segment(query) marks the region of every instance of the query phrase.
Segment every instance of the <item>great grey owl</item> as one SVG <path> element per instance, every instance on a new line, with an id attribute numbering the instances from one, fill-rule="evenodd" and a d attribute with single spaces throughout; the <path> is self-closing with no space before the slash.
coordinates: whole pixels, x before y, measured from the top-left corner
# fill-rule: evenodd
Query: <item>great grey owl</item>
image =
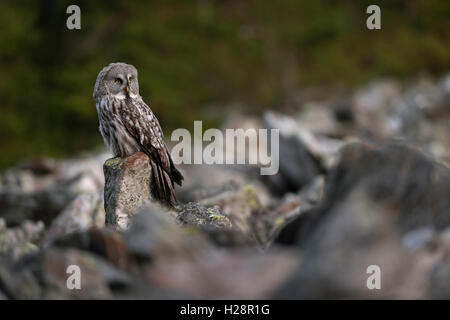
<path id="1" fill-rule="evenodd" d="M 173 206 L 177 203 L 174 192 L 174 182 L 181 186 L 183 176 L 175 167 L 163 138 L 162 130 L 157 119 L 149 107 L 143 100 L 139 93 L 138 77 L 137 70 L 134 66 L 123 63 L 111 63 L 100 71 L 96 81 L 93 94 L 99 119 L 99 129 L 106 145 L 115 157 L 126 157 L 138 152 L 144 152 L 149 156 L 152 172 L 152 189 L 154 197 L 166 204 Z"/>

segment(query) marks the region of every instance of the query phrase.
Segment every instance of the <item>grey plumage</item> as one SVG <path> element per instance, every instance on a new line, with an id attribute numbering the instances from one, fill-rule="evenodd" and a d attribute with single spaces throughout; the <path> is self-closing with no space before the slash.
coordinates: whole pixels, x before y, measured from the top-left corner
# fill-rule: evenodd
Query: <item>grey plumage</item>
<path id="1" fill-rule="evenodd" d="M 123 63 L 112 63 L 101 70 L 95 84 L 93 96 L 95 101 L 100 123 L 99 129 L 104 141 L 115 157 L 126 157 L 138 152 L 145 152 L 149 157 L 152 168 L 153 180 L 152 189 L 156 198 L 169 205 L 174 206 L 176 202 L 174 191 L 174 182 L 181 185 L 183 177 L 175 167 L 163 138 L 163 133 L 158 120 L 139 94 L 139 88 L 136 67 Z"/>

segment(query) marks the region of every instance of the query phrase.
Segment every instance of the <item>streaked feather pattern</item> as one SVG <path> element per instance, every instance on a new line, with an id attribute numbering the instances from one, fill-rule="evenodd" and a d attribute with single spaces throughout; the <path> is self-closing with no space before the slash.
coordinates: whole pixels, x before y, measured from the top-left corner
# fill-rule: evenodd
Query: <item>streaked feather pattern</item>
<path id="1" fill-rule="evenodd" d="M 120 97 L 109 94 L 109 90 L 107 94 L 98 94 L 94 93 L 100 126 L 100 132 L 107 146 L 116 157 L 127 157 L 138 152 L 144 152 L 149 156 L 152 169 L 153 181 L 152 189 L 155 197 L 168 205 L 173 206 L 177 203 L 174 190 L 174 182 L 180 185 L 182 184 L 183 176 L 175 167 L 167 147 L 163 139 L 163 133 L 160 125 L 157 119 L 149 107 L 143 100 L 140 95 Z M 102 79 L 96 81 L 100 87 Z M 108 71 L 102 70 L 104 76 Z"/>

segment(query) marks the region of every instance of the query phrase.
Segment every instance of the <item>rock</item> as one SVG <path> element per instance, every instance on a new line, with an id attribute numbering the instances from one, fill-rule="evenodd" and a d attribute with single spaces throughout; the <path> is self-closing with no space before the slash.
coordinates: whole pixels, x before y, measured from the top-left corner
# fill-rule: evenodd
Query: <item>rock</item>
<path id="1" fill-rule="evenodd" d="M 393 116 L 393 104 L 401 96 L 401 88 L 399 84 L 392 80 L 377 80 L 367 86 L 363 87 L 356 92 L 352 99 L 353 112 L 355 116 L 356 125 L 361 135 L 372 138 L 385 138 L 393 135 L 398 131 L 401 126 L 400 120 Z"/>
<path id="2" fill-rule="evenodd" d="M 292 243 L 293 241 L 292 236 L 296 234 L 299 223 L 303 223 L 304 220 L 309 218 L 311 209 L 315 207 L 323 197 L 324 187 L 324 176 L 318 176 L 312 183 L 304 187 L 298 195 L 294 194 L 287 194 L 277 206 L 276 208 L 270 211 L 268 215 L 259 219 L 261 219 L 270 222 L 266 224 L 268 229 L 265 244 L 266 247 L 276 240 L 281 243 Z M 286 231 L 286 228 L 293 228 L 293 232 Z M 286 239 L 286 233 L 292 233 L 289 235 L 291 238 Z M 279 237 L 280 231 L 283 231 L 283 235 Z"/>
<path id="3" fill-rule="evenodd" d="M 171 234 L 179 233 L 178 231 L 173 223 L 169 219 L 169 217 L 160 212 L 157 208 L 149 206 L 150 207 L 142 207 L 138 214 L 133 217 L 133 221 L 129 230 L 125 233 L 124 238 L 127 247 L 132 254 L 142 260 L 150 260 L 161 240 L 166 237 L 170 240 Z"/>
<path id="4" fill-rule="evenodd" d="M 227 246 L 244 246 L 257 244 L 263 248 L 267 248 L 275 238 L 284 225 L 303 212 L 309 209 L 320 199 L 323 192 L 323 177 L 319 176 L 309 185 L 305 186 L 300 195 L 288 194 L 281 200 L 271 198 L 263 186 L 258 183 L 241 186 L 237 184 L 226 184 L 221 188 L 212 187 L 207 190 L 198 189 L 196 193 L 198 203 L 190 203 L 180 206 L 178 214 L 177 221 L 184 225 L 196 226 L 205 231 L 210 238 L 217 244 Z M 200 195 L 207 195 L 202 199 Z"/>
<path id="5" fill-rule="evenodd" d="M 210 207 L 209 208 L 195 203 L 191 202 L 185 205 L 182 205 L 177 217 L 177 219 L 180 223 L 200 227 L 212 227 L 221 229 L 226 228 L 230 229 L 232 225 L 230 221 L 226 216 L 222 214 L 218 206 Z"/>
<path id="6" fill-rule="evenodd" d="M 107 160 L 104 165 L 105 185 L 104 192 L 106 219 L 106 224 L 111 226 L 120 230 L 124 230 L 128 228 L 130 223 L 129 218 L 134 215 L 139 208 L 152 200 L 151 189 L 151 167 L 149 161 L 148 156 L 143 153 L 137 153 L 125 159 L 115 158 Z"/>
<path id="7" fill-rule="evenodd" d="M 397 82 L 382 80 L 371 83 L 350 95 L 312 101 L 299 96 L 293 105 L 301 107 L 290 116 L 271 111 L 265 113 L 263 119 L 235 113 L 221 128 L 257 128 L 280 129 L 280 170 L 277 175 L 261 177 L 259 165 L 180 165 L 187 178 L 182 188 L 176 188 L 179 207 L 171 209 L 158 205 L 151 197 L 151 170 L 147 156 L 141 153 L 125 159 L 109 159 L 104 149 L 65 160 L 39 158 L 28 160 L 0 173 L 0 299 L 179 299 L 220 298 L 232 299 L 305 298 L 372 298 L 448 299 L 450 295 L 450 197 L 450 108 L 450 75 L 439 81 L 421 79 L 401 88 Z M 79 265 L 82 273 L 82 291 L 68 290 L 66 285 L 68 265 Z M 367 268 L 374 265 L 381 268 L 381 290 L 369 290 Z M 253 155 L 267 147 L 251 145 L 247 151 Z M 233 155 L 244 155 L 242 150 L 233 150 Z"/>
<path id="8" fill-rule="evenodd" d="M 435 229 L 429 226 L 423 226 L 425 227 L 420 227 L 405 234 L 403 238 L 403 246 L 410 251 L 414 251 L 419 250 L 424 248 L 428 245 L 435 235 Z"/>
<path id="9" fill-rule="evenodd" d="M 359 144 L 352 144 L 343 149 L 340 164 L 328 175 L 324 199 L 301 224 L 297 224 L 298 232 L 294 242 L 302 251 L 302 263 L 296 274 L 279 293 L 277 297 L 304 298 L 426 298 L 426 287 L 429 271 L 437 259 L 431 252 L 424 251 L 434 234 L 416 230 L 431 230 L 442 231 L 450 225 L 450 199 L 444 195 L 450 193 L 450 170 L 440 165 L 412 148 L 395 144 L 380 148 Z M 366 270 L 369 265 L 378 265 L 382 270 L 382 290 L 368 290 L 366 286 L 367 275 Z"/>
<path id="10" fill-rule="evenodd" d="M 228 180 L 224 182 L 206 187 L 201 184 L 193 185 L 187 187 L 181 195 L 182 196 L 177 198 L 181 200 L 185 203 L 194 202 L 199 203 L 206 202 L 210 203 L 229 194 L 233 194 L 240 188 L 240 183 L 233 180 Z"/>
<path id="11" fill-rule="evenodd" d="M 448 280 L 450 276 L 450 228 L 448 228 L 435 237 L 436 241 L 432 244 L 433 252 L 439 257 L 435 260 L 439 260 L 432 266 L 430 272 L 428 290 L 429 298 L 434 299 L 450 299 L 450 281 Z"/>
<path id="12" fill-rule="evenodd" d="M 28 161 L 26 161 L 16 167 L 10 168 L 0 174 L 0 193 L 10 192 L 27 193 L 29 194 L 45 190 L 55 184 L 55 176 L 58 166 L 57 162 L 51 159 L 39 158 Z"/>
<path id="13" fill-rule="evenodd" d="M 42 221 L 48 226 L 51 222 L 75 196 L 74 194 L 67 190 L 63 186 L 59 186 L 41 192 L 30 194 L 15 192 L 8 192 L 0 194 L 0 217 L 4 218 L 7 224 L 13 226 L 19 225 L 24 220 Z"/>
<path id="14" fill-rule="evenodd" d="M 302 255 L 302 263 L 296 274 L 288 280 L 286 286 L 281 289 L 277 298 L 284 298 L 299 299 L 307 297 L 313 299 L 371 298 L 393 298 L 393 290 L 408 279 L 407 275 L 408 265 L 413 261 L 411 256 L 403 250 L 400 236 L 394 226 L 395 220 L 374 203 L 365 198 L 365 194 L 356 189 L 339 205 L 334 207 L 312 231 L 308 229 L 309 233 L 300 244 Z M 383 290 L 370 290 L 366 287 L 367 275 L 366 270 L 371 265 L 378 265 L 381 269 Z"/>
<path id="15" fill-rule="evenodd" d="M 123 238 L 123 235 L 117 231 L 110 228 L 102 228 L 92 227 L 89 229 L 84 231 L 76 232 L 57 238 L 52 244 L 56 247 L 65 248 L 73 248 L 94 253 L 102 257 L 119 268 L 131 270 L 133 267 L 134 262 L 131 258 Z"/>
<path id="16" fill-rule="evenodd" d="M 78 180 L 78 184 L 71 189 L 79 193 L 95 193 L 103 190 L 104 184 L 105 182 L 102 167 L 104 163 L 110 155 L 103 148 L 99 151 L 85 154 L 80 157 L 63 161 L 60 165 L 59 170 L 59 175 L 58 179 L 68 179 L 72 177 L 77 177 L 81 176 L 83 178 Z"/>
<path id="17" fill-rule="evenodd" d="M 280 129 L 279 152 L 282 157 L 278 173 L 271 176 L 265 176 L 264 179 L 271 187 L 272 192 L 282 195 L 287 192 L 297 192 L 304 186 L 312 182 L 315 177 L 325 172 L 337 162 L 337 158 L 338 152 L 345 142 L 337 139 L 333 139 L 319 134 L 315 134 L 305 126 L 288 116 L 273 112 L 266 112 L 264 115 L 264 121 L 268 129 Z"/>
<path id="18" fill-rule="evenodd" d="M 354 144 L 343 152 L 343 159 L 338 167 L 329 176 L 328 192 L 337 198 L 358 184 L 364 184 L 368 186 L 372 198 L 376 201 L 380 201 L 386 208 L 398 213 L 400 218 L 400 226 L 403 231 L 409 231 L 419 227 L 432 226 L 438 230 L 446 228 L 450 223 L 450 217 L 448 213 L 450 206 L 450 198 L 444 196 L 450 192 L 450 170 L 413 148 L 400 144 L 393 144 L 377 149 L 372 147 Z"/>
<path id="19" fill-rule="evenodd" d="M 4 291 L 9 298 L 16 299 L 104 299 L 112 298 L 114 293 L 135 285 L 136 281 L 132 276 L 114 266 L 100 257 L 90 252 L 71 248 L 59 248 L 48 248 L 24 260 L 20 261 L 12 265 L 0 265 L 0 290 Z M 68 278 L 73 272 L 68 274 L 69 266 L 79 267 L 80 275 L 80 289 L 72 290 L 67 285 Z"/>
<path id="20" fill-rule="evenodd" d="M 447 300 L 450 299 L 450 284 L 448 280 L 450 277 L 450 259 L 447 257 L 444 261 L 436 265 L 433 270 L 431 276 L 430 282 L 431 282 L 429 295 L 431 299 Z"/>
<path id="21" fill-rule="evenodd" d="M 307 208 L 306 201 L 302 202 L 296 197 L 293 199 L 278 201 L 271 200 L 271 202 L 265 203 L 264 189 L 260 189 L 258 184 L 250 184 L 232 190 L 228 190 L 222 193 L 203 200 L 199 203 L 205 204 L 205 206 L 192 203 L 185 206 L 189 210 L 181 210 L 178 217 L 178 221 L 186 224 L 199 226 L 206 230 L 211 239 L 220 245 L 233 246 L 238 244 L 242 246 L 253 245 L 258 245 L 262 248 L 267 248 L 275 238 L 281 228 L 288 222 Z M 209 218 L 211 212 L 214 219 Z"/>
<path id="22" fill-rule="evenodd" d="M 50 159 L 35 159 L 25 162 L 14 168 L 8 169 L 0 175 L 0 214 L 10 226 L 17 226 L 24 220 L 43 221 L 48 227 L 65 207 L 81 194 L 98 194 L 103 188 L 103 176 L 98 161 L 104 158 L 104 154 L 96 155 L 90 155 L 85 158 L 73 159 L 62 161 L 58 161 Z"/>
<path id="23" fill-rule="evenodd" d="M 335 119 L 332 108 L 327 105 L 319 103 L 315 103 L 307 103 L 303 105 L 299 115 L 296 120 L 297 120 L 299 126 L 303 127 L 315 134 L 330 136 L 336 136 L 338 131 L 340 131 L 338 122 Z"/>
<path id="24" fill-rule="evenodd" d="M 12 228 L 7 228 L 5 221 L 0 218 L 0 257 L 13 259 L 11 260 L 16 260 L 28 254 L 38 251 L 38 247 L 35 244 L 44 230 L 44 226 L 42 222 L 25 221 L 19 226 Z"/>
<path id="25" fill-rule="evenodd" d="M 295 269 L 298 264 L 298 257 L 294 252 L 285 250 L 274 250 L 266 254 L 262 254 L 254 251 L 241 249 L 230 251 L 206 251 L 190 259 L 176 259 L 156 263 L 153 267 L 148 269 L 145 275 L 147 280 L 160 287 L 187 294 L 198 299 L 268 299 L 275 291 Z"/>
<path id="26" fill-rule="evenodd" d="M 103 173 L 101 167 L 108 155 L 102 148 L 101 152 L 96 151 L 91 153 L 87 153 L 79 157 L 71 159 L 57 160 L 49 158 L 36 158 L 25 161 L 12 168 L 6 170 L 0 174 L 0 193 L 9 192 L 23 193 L 30 194 L 40 192 L 53 187 L 58 184 L 60 186 L 67 182 L 75 180 L 80 180 L 84 182 L 80 185 L 86 187 L 81 191 L 86 192 L 102 190 L 104 183 Z M 89 177 L 90 181 L 85 181 L 88 179 L 78 179 L 78 177 Z"/>
<path id="27" fill-rule="evenodd" d="M 216 206 L 220 209 L 224 216 L 228 218 L 234 230 L 243 234 L 254 241 L 259 241 L 262 245 L 265 240 L 265 234 L 266 230 L 259 230 L 258 226 L 254 224 L 255 220 L 252 217 L 260 214 L 261 211 L 265 211 L 266 206 L 264 206 L 261 200 L 258 185 L 246 185 L 237 189 L 233 192 L 226 192 L 220 196 L 216 196 L 202 201 L 206 206 Z M 260 238 L 261 235 L 264 238 Z"/>
<path id="28" fill-rule="evenodd" d="M 64 210 L 60 214 L 51 224 L 46 233 L 44 238 L 41 243 L 45 244 L 54 239 L 75 231 L 80 231 L 85 230 L 92 226 L 103 227 L 105 223 L 105 212 L 103 207 L 104 205 L 103 201 L 97 193 L 92 194 L 86 193 L 78 195 L 72 202 L 68 204 Z"/>
<path id="29" fill-rule="evenodd" d="M 159 206 L 152 204 L 141 208 L 133 219 L 131 226 L 124 234 L 125 243 L 128 250 L 139 262 L 146 262 L 156 259 L 163 259 L 167 257 L 171 258 L 175 256 L 189 256 L 210 246 L 207 240 L 195 229 L 180 228 L 175 221 L 176 218 Z"/>
<path id="30" fill-rule="evenodd" d="M 212 205 L 204 206 L 200 204 L 191 202 L 181 206 L 180 211 L 177 217 L 177 222 L 185 227 L 198 229 L 204 233 L 208 238 L 211 241 L 216 245 L 227 247 L 237 247 L 254 246 L 256 241 L 250 235 L 243 232 L 238 228 L 233 226 L 229 218 L 223 212 L 219 205 Z M 224 200 L 224 195 L 222 195 L 220 199 Z"/>
<path id="31" fill-rule="evenodd" d="M 293 134 L 281 129 L 288 127 L 285 122 L 292 122 L 290 128 L 294 127 L 297 128 L 293 119 L 273 113 L 266 113 L 264 118 L 267 129 L 280 129 L 279 146 L 279 154 L 283 155 L 283 158 L 279 165 L 279 171 L 277 174 L 264 177 L 270 186 L 272 191 L 281 194 L 291 191 L 295 192 L 308 183 L 313 180 L 315 176 L 319 174 L 321 170 L 320 165 L 309 152 L 304 142 Z M 308 137 L 313 136 L 309 133 Z"/>
<path id="32" fill-rule="evenodd" d="M 16 265 L 9 263 L 8 264 L 1 260 L 0 265 L 0 291 L 3 291 L 8 298 L 13 299 L 40 299 L 42 296 L 42 290 L 40 286 L 39 282 L 34 275 L 31 269 L 24 267 L 20 268 Z"/>
<path id="33" fill-rule="evenodd" d="M 323 175 L 319 175 L 308 185 L 300 191 L 298 196 L 300 200 L 304 203 L 309 205 L 309 208 L 311 208 L 317 204 L 322 200 L 324 192 L 325 186 L 325 178 Z"/>
<path id="34" fill-rule="evenodd" d="M 388 139 L 401 140 L 420 148 L 425 152 L 435 156 L 440 161 L 448 164 L 450 160 L 450 155 L 448 151 L 450 144 L 449 138 L 450 134 L 448 101 L 449 91 L 448 76 L 437 83 L 423 78 L 401 91 L 398 84 L 392 81 L 377 81 L 358 91 L 353 98 L 353 110 L 356 117 L 356 132 L 361 136 L 372 141 L 382 141 Z"/>
<path id="35" fill-rule="evenodd" d="M 48 299 L 64 298 L 68 299 L 105 299 L 112 298 L 112 294 L 107 281 L 118 281 L 114 278 L 121 277 L 120 281 L 126 281 L 127 276 L 120 273 L 107 263 L 98 257 L 87 252 L 80 251 L 75 249 L 69 249 L 63 250 L 54 248 L 45 251 L 38 261 L 40 274 L 45 290 L 43 294 L 43 298 Z M 79 267 L 81 276 L 80 279 L 80 290 L 70 290 L 67 286 L 68 275 L 67 270 L 69 266 L 75 266 Z M 118 272 L 121 276 L 116 276 Z"/>

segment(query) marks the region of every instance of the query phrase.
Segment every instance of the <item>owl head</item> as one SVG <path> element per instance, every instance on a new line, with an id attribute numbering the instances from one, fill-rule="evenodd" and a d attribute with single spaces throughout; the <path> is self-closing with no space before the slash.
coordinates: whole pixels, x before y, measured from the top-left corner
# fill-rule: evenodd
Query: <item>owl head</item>
<path id="1" fill-rule="evenodd" d="M 121 99 L 128 97 L 134 98 L 139 96 L 139 90 L 137 70 L 133 65 L 122 63 L 112 63 L 102 69 L 98 75 L 94 89 L 93 97 L 96 101 L 107 95 Z"/>

